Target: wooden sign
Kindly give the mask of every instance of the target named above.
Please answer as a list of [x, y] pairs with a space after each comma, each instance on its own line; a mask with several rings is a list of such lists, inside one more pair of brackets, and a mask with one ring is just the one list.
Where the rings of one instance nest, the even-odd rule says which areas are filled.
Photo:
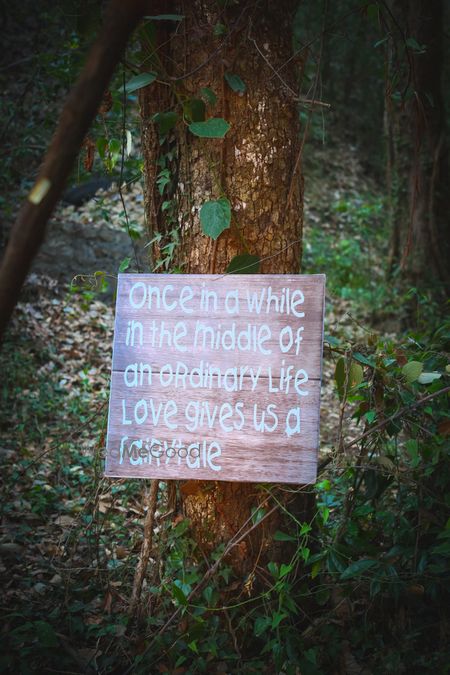
[[309, 483], [315, 481], [318, 443], [325, 276], [321, 275], [143, 275], [121, 274], [118, 285], [106, 462], [106, 476], [268, 482]]

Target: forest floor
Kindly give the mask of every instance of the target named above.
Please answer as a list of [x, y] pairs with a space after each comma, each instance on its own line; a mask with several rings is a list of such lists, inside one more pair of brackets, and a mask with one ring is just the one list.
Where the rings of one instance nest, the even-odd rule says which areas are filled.
[[[102, 452], [104, 447], [114, 318], [112, 297], [90, 289], [88, 280], [95, 280], [96, 266], [75, 270], [88, 279], [83, 290], [72, 291], [67, 285], [41, 273], [30, 276], [15, 313], [0, 364], [3, 375], [0, 450], [2, 465], [2, 522], [0, 532], [0, 572], [4, 589], [1, 602], [4, 621], [3, 633], [9, 655], [4, 663], [13, 661], [23, 673], [26, 658], [46, 660], [49, 647], [62, 646], [65, 661], [82, 672], [94, 669], [101, 654], [107, 659], [113, 640], [125, 633], [131, 579], [141, 541], [144, 513], [143, 484], [138, 481], [107, 480], [102, 477]], [[366, 179], [353, 150], [344, 144], [331, 154], [320, 149], [318, 163], [331, 162], [333, 170], [307, 181], [305, 219], [306, 272], [332, 272], [332, 285], [327, 294], [326, 333], [353, 343], [366, 340], [372, 329], [370, 312], [339, 294], [336, 278], [343, 274], [350, 285], [348, 261], [344, 259], [345, 270], [331, 270], [314, 260], [316, 247], [328, 259], [326, 247], [338, 248], [342, 240], [351, 241], [354, 222], [359, 225], [368, 197], [375, 203], [374, 186]], [[341, 432], [349, 439], [357, 433], [348, 411], [342, 420], [346, 430], [340, 431], [340, 406], [334, 383], [335, 361], [330, 350], [325, 349], [322, 392], [320, 462], [331, 453]], [[78, 208], [60, 206], [53, 220], [99, 231], [97, 198]], [[142, 219], [142, 200], [137, 186], [126, 197], [130, 218]], [[109, 227], [114, 228], [117, 195], [102, 197], [102, 208], [113, 213]], [[310, 242], [310, 236], [318, 227], [324, 240]], [[361, 253], [358, 243], [353, 255]], [[139, 654], [139, 642], [132, 647]]]
[[[417, 405], [438, 393], [441, 383], [410, 386], [401, 369], [429, 363], [427, 376], [442, 378], [445, 356], [438, 340], [424, 358], [419, 336], [402, 343], [400, 336], [401, 306], [382, 280], [387, 244], [381, 193], [361, 166], [358, 152], [345, 142], [324, 147], [315, 141], [305, 159], [305, 216], [303, 272], [327, 274], [327, 281], [319, 465], [327, 465], [315, 486], [317, 530], [305, 541], [312, 526], [285, 515], [279, 541], [294, 542], [295, 556], [305, 556], [299, 583], [292, 587], [289, 574], [281, 578], [281, 568], [294, 573], [293, 563], [257, 569], [256, 579], [237, 580], [226, 565], [187, 607], [187, 596], [210, 572], [189, 535], [188, 523], [178, 509], [168, 485], [161, 482], [154, 532], [155, 539], [136, 622], [129, 619], [130, 599], [147, 510], [147, 481], [105, 479], [103, 469], [114, 317], [113, 288], [120, 257], [130, 255], [130, 243], [122, 255], [123, 227], [122, 205], [113, 189], [76, 208], [59, 205], [51, 226], [66, 252], [64, 266], [44, 265], [53, 256], [47, 243], [36, 272], [29, 276], [0, 355], [0, 460], [2, 469], [0, 543], [1, 610], [3, 618], [0, 672], [117, 673], [136, 668], [153, 645], [150, 672], [143, 660], [141, 673], [274, 673], [274, 662], [256, 652], [264, 642], [275, 652], [279, 645], [302, 665], [285, 672], [312, 675], [377, 675], [404, 671], [403, 663], [419, 664], [414, 673], [430, 672], [428, 665], [444, 663], [448, 623], [440, 602], [447, 551], [439, 481], [446, 476], [439, 459], [448, 431], [448, 411], [423, 408], [424, 417], [416, 418]], [[378, 427], [377, 411], [369, 399], [374, 387], [371, 379], [363, 430], [351, 418], [361, 400], [354, 396], [342, 411], [335, 381], [336, 360], [349, 351], [364, 360], [367, 380], [375, 374], [367, 357], [381, 359], [386, 418], [411, 405], [411, 416], [395, 441], [374, 436], [367, 464], [355, 461], [355, 453], [342, 450], [364, 430]], [[424, 544], [419, 548], [414, 510], [417, 478], [421, 470], [417, 439], [405, 437], [405, 427], [426, 433], [425, 453], [429, 451], [432, 432], [438, 449], [424, 471], [435, 472], [438, 487], [425, 488], [432, 501], [423, 502]], [[75, 248], [94, 240], [101, 260], [113, 241], [117, 267], [107, 272], [98, 267], [96, 257], [78, 270]], [[138, 183], [124, 196], [130, 219], [142, 222], [142, 196]], [[433, 642], [428, 641], [428, 625], [440, 626]], [[396, 453], [402, 441], [408, 448], [400, 465]], [[437, 539], [430, 537], [430, 523], [436, 523]], [[181, 606], [187, 609], [182, 618], [172, 619]], [[254, 582], [259, 595], [247, 597]], [[301, 610], [291, 604], [294, 590]], [[360, 488], [358, 505], [351, 497]], [[339, 540], [346, 524], [345, 544]]]

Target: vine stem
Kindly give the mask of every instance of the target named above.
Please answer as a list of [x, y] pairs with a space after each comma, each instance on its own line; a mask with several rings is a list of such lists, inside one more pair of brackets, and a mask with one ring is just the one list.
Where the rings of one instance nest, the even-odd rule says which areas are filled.
[[147, 511], [144, 522], [144, 532], [141, 550], [135, 574], [129, 610], [129, 615], [133, 616], [137, 608], [141, 595], [143, 583], [147, 569], [152, 547], [153, 533], [153, 529], [157, 500], [159, 485], [159, 481], [155, 479], [151, 481], [150, 489], [147, 498]]

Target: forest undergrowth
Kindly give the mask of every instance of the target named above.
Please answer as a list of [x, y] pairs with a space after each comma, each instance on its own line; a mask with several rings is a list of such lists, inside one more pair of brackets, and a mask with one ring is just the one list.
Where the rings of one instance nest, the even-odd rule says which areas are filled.
[[[262, 526], [270, 506], [280, 506], [285, 526], [274, 537], [291, 545], [290, 558], [280, 565], [271, 562], [266, 569], [256, 567], [243, 584], [235, 578], [222, 548], [216, 551], [213, 574], [189, 535], [189, 523], [178, 509], [175, 487], [160, 482], [151, 559], [137, 611], [130, 612], [130, 599], [143, 533], [148, 485], [142, 480], [107, 480], [102, 475], [113, 324], [112, 300], [103, 301], [100, 292], [60, 287], [47, 276], [30, 276], [1, 355], [1, 400], [2, 520], [0, 542], [3, 623], [1, 668], [6, 672], [303, 673], [336, 673], [445, 672], [449, 628], [445, 579], [450, 551], [450, 525], [448, 519], [448, 351], [449, 325], [431, 323], [427, 298], [420, 299], [418, 330], [405, 336], [400, 333], [401, 302], [383, 283], [383, 262], [386, 244], [382, 200], [374, 184], [366, 179], [352, 150], [344, 144], [329, 151], [318, 146], [316, 160], [311, 159], [311, 189], [306, 188], [305, 272], [327, 272], [328, 278], [318, 483], [313, 488], [317, 505], [312, 522], [301, 522], [289, 511], [282, 488], [271, 485], [255, 486], [266, 503], [253, 514], [249, 527]], [[321, 180], [320, 167], [325, 162], [335, 170]], [[92, 200], [80, 212], [84, 216], [98, 205]]]
[[[313, 124], [305, 152], [305, 217], [303, 273], [327, 273], [327, 297], [318, 481], [305, 489], [314, 492], [314, 517], [305, 523], [290, 510], [287, 486], [255, 485], [261, 504], [244, 528], [262, 527], [274, 507], [282, 512], [282, 525], [274, 537], [289, 551], [286, 561], [256, 566], [244, 581], [235, 577], [226, 554], [246, 531], [215, 551], [211, 567], [196, 546], [176, 495], [182, 486], [160, 482], [149, 565], [137, 608], [130, 603], [151, 489], [148, 481], [104, 479], [103, 468], [114, 314], [112, 292], [114, 281], [95, 268], [73, 270], [86, 280], [70, 288], [43, 274], [30, 275], [0, 354], [0, 445], [1, 481], [0, 572], [2, 581], [0, 671], [10, 673], [258, 673], [296, 675], [384, 675], [388, 673], [448, 673], [450, 639], [448, 576], [450, 550], [449, 489], [449, 320], [427, 294], [413, 289], [400, 293], [396, 278], [386, 280], [387, 227], [383, 191], [361, 165], [361, 149], [345, 139], [338, 127], [325, 126], [325, 143], [321, 144], [322, 126]], [[0, 204], [8, 222], [31, 185], [41, 152], [46, 147], [60, 103], [78, 68], [80, 40], [50, 2], [41, 16], [16, 6], [17, 27], [7, 38], [8, 63], [1, 73], [4, 96], [0, 113], [6, 153], [0, 176], [4, 191]], [[54, 220], [86, 226], [109, 216], [109, 225], [123, 231], [125, 219], [116, 196], [105, 194], [79, 208], [59, 208]], [[94, 131], [104, 158], [93, 167], [117, 171], [120, 162], [121, 92], [116, 90], [108, 128], [100, 115]], [[136, 242], [142, 233], [142, 202], [124, 196]], [[405, 310], [413, 301], [416, 311], [414, 328], [403, 330]], [[132, 178], [141, 167], [133, 154], [126, 165]], [[73, 182], [87, 175], [80, 161]], [[126, 250], [124, 268], [134, 263]]]

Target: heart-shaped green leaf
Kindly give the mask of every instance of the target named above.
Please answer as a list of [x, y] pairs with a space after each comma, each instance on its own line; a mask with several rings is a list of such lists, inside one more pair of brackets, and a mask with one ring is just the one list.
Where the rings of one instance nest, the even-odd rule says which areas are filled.
[[232, 90], [237, 93], [242, 94], [246, 91], [246, 86], [242, 79], [238, 75], [230, 73], [226, 73], [224, 76], [226, 81]]
[[377, 560], [371, 559], [362, 559], [353, 563], [342, 572], [341, 576], [341, 580], [345, 580], [361, 576], [365, 573], [370, 569], [379, 564]]
[[176, 125], [178, 118], [177, 112], [172, 111], [158, 113], [153, 116], [153, 120], [158, 126], [160, 136], [164, 136]]
[[199, 122], [194, 122], [189, 125], [189, 130], [196, 136], [204, 138], [223, 138], [231, 126], [224, 118], [211, 118], [207, 120]]
[[436, 380], [440, 379], [441, 377], [441, 373], [437, 372], [422, 372], [417, 379], [417, 381], [421, 384], [429, 384]]
[[206, 99], [207, 103], [212, 106], [216, 104], [217, 100], [217, 96], [213, 90], [207, 87], [200, 89], [200, 92], [204, 99]]
[[349, 367], [348, 376], [347, 373], [346, 359], [342, 357], [337, 361], [335, 372], [335, 380], [337, 385], [339, 397], [342, 398], [344, 395], [346, 382], [347, 384], [348, 392], [359, 385], [363, 380], [364, 373], [362, 366], [354, 361], [352, 361]]
[[230, 226], [231, 218], [231, 205], [228, 199], [224, 198], [219, 199], [220, 200], [206, 202], [200, 209], [200, 220], [203, 233], [215, 240], [218, 238], [222, 232]]
[[206, 108], [205, 103], [203, 100], [196, 98], [191, 98], [186, 101], [183, 105], [183, 111], [185, 116], [188, 121], [192, 123], [199, 122], [203, 122], [205, 119], [205, 110]]
[[259, 272], [260, 262], [260, 257], [256, 255], [246, 254], [242, 254], [234, 257], [229, 264], [227, 268], [227, 273], [246, 274], [256, 274]]
[[416, 361], [410, 361], [404, 365], [402, 369], [402, 373], [406, 379], [409, 384], [417, 380], [421, 374], [423, 370], [423, 363]]
[[133, 92], [150, 84], [156, 80], [157, 74], [153, 72], [149, 72], [147, 73], [142, 73], [130, 79], [125, 86], [125, 90], [128, 94]]

